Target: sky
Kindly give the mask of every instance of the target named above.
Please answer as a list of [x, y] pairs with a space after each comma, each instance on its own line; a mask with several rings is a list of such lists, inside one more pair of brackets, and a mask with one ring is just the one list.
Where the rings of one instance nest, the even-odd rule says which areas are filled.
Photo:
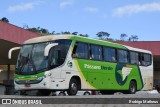
[[66, 31], [73, 32], [77, 32], [80, 34], [88, 34], [90, 38], [96, 38], [96, 34], [101, 31], [108, 32], [111, 38], [116, 39], [120, 39], [120, 34], [124, 33], [129, 36], [133, 35], [137, 35], [140, 41], [160, 41], [160, 0], [0, 0], [0, 18], [4, 17], [8, 18], [10, 23], [20, 27], [27, 25], [30, 27], [39, 27], [48, 29], [50, 32], [54, 31], [57, 33]]

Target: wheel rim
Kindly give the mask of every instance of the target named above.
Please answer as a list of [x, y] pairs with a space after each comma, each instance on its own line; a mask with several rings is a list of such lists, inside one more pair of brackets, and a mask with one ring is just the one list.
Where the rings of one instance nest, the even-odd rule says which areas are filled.
[[76, 93], [77, 91], [77, 87], [76, 83], [72, 83], [71, 85], [71, 89], [72, 93]]
[[62, 92], [61, 93], [60, 91], [59, 96], [65, 96], [66, 94]]
[[84, 95], [90, 95], [90, 93], [89, 92], [85, 92]]
[[132, 83], [130, 89], [131, 93], [134, 93], [136, 89], [135, 85], [136, 84]]

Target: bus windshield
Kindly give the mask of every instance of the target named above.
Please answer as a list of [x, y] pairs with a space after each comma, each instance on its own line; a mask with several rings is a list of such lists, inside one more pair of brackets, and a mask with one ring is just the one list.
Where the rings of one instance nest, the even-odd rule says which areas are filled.
[[[22, 47], [19, 54], [16, 66], [16, 73], [19, 74], [33, 74], [45, 71], [45, 70], [59, 66], [64, 63], [64, 61], [66, 57], [69, 47], [71, 43], [71, 41], [69, 40], [54, 40], [56, 41], [47, 42], [32, 44], [27, 44]], [[48, 57], [44, 56], [44, 51], [46, 46], [52, 43], [58, 43], [58, 45], [52, 48], [51, 49]]]

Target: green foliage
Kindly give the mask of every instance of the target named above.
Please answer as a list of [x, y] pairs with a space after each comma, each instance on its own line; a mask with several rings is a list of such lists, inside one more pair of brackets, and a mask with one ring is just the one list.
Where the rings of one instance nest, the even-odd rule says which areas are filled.
[[[120, 40], [118, 41], [138, 41], [138, 39], [139, 39], [137, 35], [131, 35], [129, 38], [128, 35], [124, 33], [123, 32], [120, 36]], [[125, 38], [127, 38], [128, 36], [128, 39]]]
[[47, 35], [54, 34], [55, 31], [50, 32], [46, 29], [45, 28], [37, 27], [38, 28], [34, 27], [30, 28], [28, 25], [24, 25], [23, 28], [32, 32], [37, 33], [43, 36], [43, 35]]
[[61, 34], [72, 34], [68, 31], [64, 31], [66, 32], [61, 32]]
[[99, 39], [104, 40], [108, 40], [108, 39], [110, 35], [108, 32], [106, 32], [100, 31], [102, 32], [99, 32], [96, 34]]
[[131, 37], [129, 37], [128, 41], [138, 41], [138, 39], [139, 39], [137, 35], [131, 35]]
[[77, 32], [73, 32], [72, 35], [77, 35], [79, 33]]
[[[31, 29], [28, 25], [24, 25], [23, 28], [32, 32], [37, 33], [41, 35], [51, 35], [49, 34], [58, 35], [64, 34], [71, 35], [75, 35], [85, 37], [89, 37], [89, 35], [87, 34], [80, 34], [82, 33], [78, 34], [78, 32], [72, 32], [66, 31], [59, 33], [54, 32], [56, 31], [49, 32], [48, 29], [43, 28], [39, 27], [35, 28], [37, 27], [31, 27]], [[107, 32], [101, 31], [96, 34], [97, 36], [100, 40], [104, 40], [112, 42], [117, 41], [138, 41], [138, 39], [139, 39], [137, 35], [131, 35], [129, 38], [127, 34], [123, 33], [120, 35], [120, 39], [115, 39], [111, 38], [109, 33]], [[6, 20], [5, 18], [2, 20]]]
[[123, 32], [120, 36], [120, 40], [125, 41], [126, 39], [127, 36], [128, 38], [128, 35], [124, 33]]
[[85, 34], [79, 34], [79, 36], [85, 37], [89, 37], [89, 35], [87, 34], [83, 35]]
[[0, 20], [7, 23], [9, 23], [9, 20], [5, 17], [4, 17]]

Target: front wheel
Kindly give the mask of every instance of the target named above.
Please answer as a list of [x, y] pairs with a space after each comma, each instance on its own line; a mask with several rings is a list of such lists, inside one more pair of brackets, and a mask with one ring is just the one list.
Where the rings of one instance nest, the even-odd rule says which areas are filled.
[[67, 94], [71, 96], [74, 95], [76, 95], [78, 91], [78, 87], [77, 80], [73, 78], [73, 80], [72, 78], [69, 84], [69, 89], [67, 90]]
[[131, 81], [129, 87], [129, 94], [135, 94], [137, 90], [137, 85], [135, 81]]

